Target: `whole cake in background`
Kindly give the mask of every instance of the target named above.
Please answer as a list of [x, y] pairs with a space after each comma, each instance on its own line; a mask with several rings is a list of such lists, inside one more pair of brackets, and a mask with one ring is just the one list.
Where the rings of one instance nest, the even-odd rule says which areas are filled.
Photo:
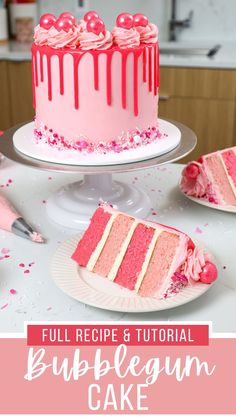
[[192, 162], [187, 165], [183, 171], [181, 182], [181, 189], [186, 195], [204, 199], [213, 204], [220, 205], [225, 205], [236, 206], [236, 147], [232, 147], [227, 149], [208, 154], [203, 156], [197, 161]]
[[158, 31], [156, 26], [148, 21], [147, 17], [141, 14], [132, 15], [124, 12], [117, 17], [116, 25], [111, 32], [107, 30], [104, 23], [95, 11], [90, 11], [77, 23], [75, 17], [69, 13], [62, 13], [58, 19], [53, 15], [47, 14], [42, 16], [39, 24], [35, 29], [34, 41], [32, 52], [34, 107], [36, 111], [35, 124], [35, 137], [37, 141], [62, 150], [73, 150], [91, 153], [119, 152], [151, 143], [161, 137], [157, 124], [159, 73], [159, 60]]
[[124, 287], [134, 291], [144, 297], [167, 298], [175, 295], [187, 286], [192, 286], [201, 282], [207, 284], [214, 282], [217, 278], [217, 269], [210, 257], [206, 252], [198, 248], [187, 235], [175, 229], [152, 222], [140, 220], [115, 210], [108, 205], [102, 204], [95, 212], [87, 229], [72, 256], [73, 260], [83, 267]]

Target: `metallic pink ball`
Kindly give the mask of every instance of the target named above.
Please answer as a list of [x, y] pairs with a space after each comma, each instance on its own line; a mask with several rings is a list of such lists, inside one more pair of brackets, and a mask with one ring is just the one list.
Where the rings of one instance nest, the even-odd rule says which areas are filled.
[[216, 267], [214, 263], [210, 262], [206, 262], [206, 265], [204, 266], [200, 275], [200, 280], [202, 283], [209, 284], [213, 283], [217, 279], [218, 275], [218, 272]]
[[186, 177], [192, 179], [196, 179], [198, 176], [200, 172], [199, 168], [196, 164], [192, 163], [193, 164], [189, 164], [185, 169], [185, 173]]
[[89, 20], [96, 18], [94, 19], [98, 19], [99, 17], [98, 13], [95, 11], [91, 11], [87, 12], [84, 16], [85, 23], [86, 22], [91, 21]]
[[76, 19], [74, 15], [72, 13], [68, 12], [66, 12], [62, 13], [59, 17], [60, 18], [68, 18], [72, 21], [75, 26], [76, 22]]
[[51, 14], [45, 14], [41, 16], [39, 24], [41, 25], [39, 26], [46, 30], [48, 30], [55, 24], [57, 20], [55, 16]]
[[103, 21], [99, 18], [95, 18], [88, 21], [87, 22], [87, 31], [90, 32], [94, 33], [94, 34], [98, 35], [105, 32], [105, 25]]
[[63, 30], [63, 31], [67, 32], [74, 27], [74, 24], [72, 20], [67, 17], [60, 17], [56, 22], [54, 25], [55, 29], [59, 32]]
[[132, 28], [134, 25], [134, 20], [132, 15], [128, 13], [121, 13], [117, 18], [116, 22], [117, 26], [127, 30]]
[[148, 18], [143, 14], [135, 14], [133, 17], [134, 22], [134, 26], [139, 26], [146, 27], [149, 23]]

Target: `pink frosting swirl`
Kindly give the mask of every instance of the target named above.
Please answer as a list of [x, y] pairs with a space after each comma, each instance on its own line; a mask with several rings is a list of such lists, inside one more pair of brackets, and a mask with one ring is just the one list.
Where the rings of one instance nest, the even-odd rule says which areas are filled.
[[66, 47], [71, 49], [75, 49], [78, 46], [79, 42], [79, 37], [80, 31], [78, 27], [74, 25], [74, 28], [69, 30], [70, 31], [66, 32], [63, 30], [58, 32], [54, 27], [51, 27], [48, 32], [48, 43], [47, 41], [48, 46], [52, 47], [53, 48], [58, 49]]
[[134, 28], [129, 29], [125, 29], [120, 27], [115, 27], [112, 31], [113, 36], [115, 45], [119, 46], [121, 48], [131, 48], [136, 47], [140, 45], [140, 35], [138, 31]]
[[42, 46], [47, 45], [48, 43], [48, 30], [47, 30], [43, 28], [39, 25], [38, 24], [35, 28], [34, 32], [34, 36], [35, 44]]
[[140, 36], [140, 42], [146, 44], [150, 44], [157, 43], [158, 39], [158, 29], [156, 25], [151, 23], [145, 27], [141, 26], [137, 26], [136, 29], [139, 32]]
[[[182, 192], [189, 196], [199, 197], [200, 198], [206, 195], [208, 188], [208, 180], [205, 172], [201, 164], [197, 162], [192, 162], [183, 170], [182, 175], [180, 186]], [[198, 169], [199, 173], [196, 178], [192, 178], [188, 176], [187, 171], [190, 166], [190, 165], [194, 165], [199, 168]]]
[[97, 49], [98, 50], [102, 50], [109, 49], [113, 44], [113, 39], [112, 35], [108, 30], [104, 33], [99, 33], [101, 34], [97, 35], [92, 32], [91, 32], [84, 31], [80, 33], [79, 38], [79, 43], [81, 50], [93, 50]]
[[187, 257], [185, 263], [182, 265], [181, 270], [181, 274], [182, 274], [187, 278], [190, 285], [194, 285], [196, 282], [200, 280], [200, 275], [204, 266], [205, 266], [207, 261], [209, 261], [209, 256], [201, 249], [193, 248], [195, 249], [189, 249], [187, 253]]

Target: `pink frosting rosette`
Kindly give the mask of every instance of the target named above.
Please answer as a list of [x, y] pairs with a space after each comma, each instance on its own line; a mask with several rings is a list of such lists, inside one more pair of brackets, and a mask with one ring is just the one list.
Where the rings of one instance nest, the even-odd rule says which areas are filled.
[[140, 45], [140, 35], [136, 28], [127, 29], [119, 27], [115, 27], [112, 31], [112, 34], [114, 38], [114, 44], [120, 47], [121, 48], [131, 48], [136, 47]]
[[208, 188], [208, 180], [205, 172], [201, 164], [197, 162], [192, 162], [186, 166], [182, 173], [182, 177], [181, 181], [180, 186], [182, 192], [189, 196], [199, 197], [200, 198], [205, 196], [207, 192]]
[[34, 33], [34, 38], [35, 44], [42, 46], [47, 45], [48, 45], [48, 30], [47, 30], [43, 28], [39, 25], [38, 24], [35, 28]]
[[182, 274], [187, 278], [189, 283], [192, 285], [199, 281], [200, 281], [200, 274], [201, 274], [204, 267], [209, 260], [209, 256], [201, 249], [193, 248], [195, 249], [189, 249], [188, 251], [186, 260], [181, 269], [181, 274]]
[[100, 34], [98, 35], [92, 32], [90, 32], [84, 31], [80, 33], [79, 38], [79, 43], [81, 50], [103, 50], [108, 49], [112, 46], [113, 42], [113, 38], [112, 34], [108, 31], [103, 32], [105, 33], [100, 32]]
[[158, 39], [158, 29], [156, 25], [151, 23], [146, 26], [147, 27], [141, 26], [136, 26], [136, 30], [139, 32], [140, 36], [140, 42], [146, 44], [150, 44], [157, 43]]
[[63, 30], [59, 31], [53, 27], [50, 28], [48, 32], [48, 46], [52, 47], [53, 48], [58, 49], [66, 47], [69, 48], [74, 49], [78, 46], [79, 42], [79, 38], [80, 30], [78, 26], [75, 26], [67, 32]]

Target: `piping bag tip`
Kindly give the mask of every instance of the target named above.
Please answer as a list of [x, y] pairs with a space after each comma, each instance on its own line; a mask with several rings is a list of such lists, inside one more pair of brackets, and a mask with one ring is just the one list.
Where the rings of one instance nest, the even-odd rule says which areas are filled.
[[17, 235], [26, 239], [30, 240], [35, 243], [44, 243], [46, 242], [42, 235], [34, 231], [33, 230], [24, 219], [20, 217], [21, 218], [16, 219], [12, 226], [12, 232]]
[[41, 243], [41, 244], [46, 242], [46, 241], [42, 236], [42, 235], [36, 232], [34, 232], [30, 234], [29, 237], [31, 240], [32, 241], [36, 243]]

